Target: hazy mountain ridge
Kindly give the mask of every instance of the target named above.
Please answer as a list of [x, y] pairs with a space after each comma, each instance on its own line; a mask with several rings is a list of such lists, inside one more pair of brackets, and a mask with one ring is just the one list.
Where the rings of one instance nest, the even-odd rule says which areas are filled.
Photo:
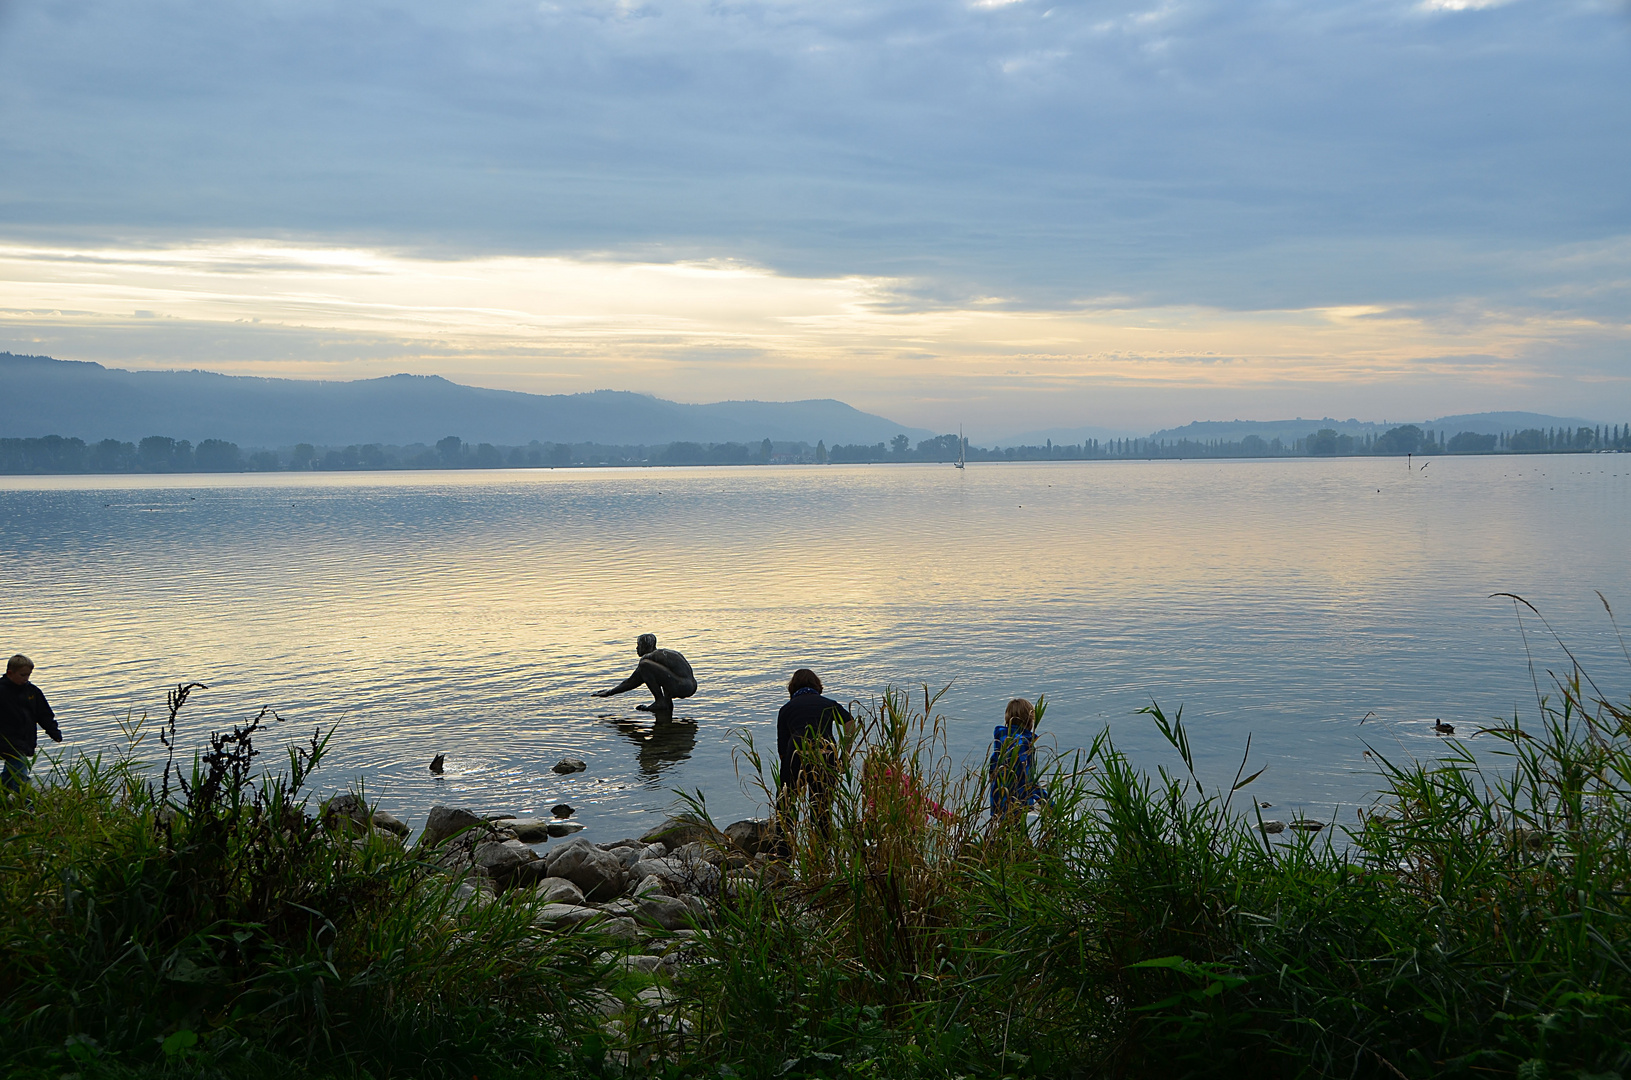
[[474, 442], [523, 445], [532, 441], [637, 445], [692, 441], [704, 443], [778, 441], [876, 444], [903, 433], [915, 441], [935, 435], [869, 414], [832, 399], [785, 402], [732, 401], [697, 406], [625, 391], [604, 390], [570, 395], [542, 395], [465, 386], [438, 376], [400, 375], [343, 382], [224, 375], [205, 371], [128, 371], [89, 362], [17, 355], [1, 352], [0, 434], [11, 437], [61, 436], [134, 441], [155, 434], [192, 440], [223, 439], [248, 447], [280, 447], [304, 442], [319, 445], [432, 443], [450, 434]]
[[[904, 433], [914, 444], [937, 433], [898, 424], [832, 399], [779, 402], [734, 400], [705, 404], [682, 404], [635, 392], [606, 390], [566, 395], [542, 395], [465, 386], [442, 377], [403, 374], [355, 381], [327, 381], [228, 375], [201, 370], [131, 371], [93, 363], [0, 352], [0, 435], [11, 437], [61, 436], [134, 441], [155, 433], [188, 440], [221, 439], [249, 447], [429, 444], [453, 434], [473, 444], [525, 445], [533, 441], [633, 446], [691, 442], [705, 444], [762, 441], [876, 445]], [[1522, 430], [1592, 426], [1586, 419], [1512, 411], [1454, 415], [1423, 421], [1370, 421], [1325, 419], [1199, 421], [1141, 436], [1131, 430], [1092, 426], [1052, 428], [991, 440], [969, 437], [974, 446], [1070, 445], [1132, 437], [1163, 441], [1236, 442], [1250, 435], [1291, 445], [1324, 428], [1361, 439], [1409, 422], [1447, 437], [1466, 431], [1489, 435]]]

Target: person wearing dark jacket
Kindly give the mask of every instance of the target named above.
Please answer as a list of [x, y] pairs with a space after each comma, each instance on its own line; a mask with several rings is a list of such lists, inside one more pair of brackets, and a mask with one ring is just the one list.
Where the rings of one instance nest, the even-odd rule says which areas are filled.
[[42, 728], [53, 741], [62, 742], [62, 736], [46, 696], [29, 680], [35, 666], [28, 657], [18, 654], [9, 659], [4, 679], [0, 679], [0, 758], [3, 762], [0, 781], [7, 790], [17, 792], [29, 779], [30, 760], [37, 749], [37, 729]]
[[823, 833], [830, 827], [830, 807], [837, 762], [834, 726], [841, 723], [846, 729], [854, 722], [851, 714], [835, 700], [822, 696], [823, 684], [811, 669], [801, 668], [794, 672], [787, 685], [790, 700], [779, 710], [777, 728], [780, 771], [777, 804], [782, 815], [793, 816], [800, 791], [808, 792], [812, 819]]

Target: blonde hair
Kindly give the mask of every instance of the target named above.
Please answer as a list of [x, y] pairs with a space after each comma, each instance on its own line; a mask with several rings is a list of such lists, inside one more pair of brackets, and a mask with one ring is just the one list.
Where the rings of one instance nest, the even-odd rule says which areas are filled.
[[35, 666], [31, 660], [26, 656], [22, 654], [15, 654], [8, 660], [6, 669], [8, 673], [14, 670], [25, 669], [32, 670]]
[[1005, 709], [1004, 718], [1005, 725], [1012, 729], [1027, 730], [1033, 729], [1035, 724], [1035, 713], [1033, 705], [1028, 699], [1016, 698], [1009, 701]]

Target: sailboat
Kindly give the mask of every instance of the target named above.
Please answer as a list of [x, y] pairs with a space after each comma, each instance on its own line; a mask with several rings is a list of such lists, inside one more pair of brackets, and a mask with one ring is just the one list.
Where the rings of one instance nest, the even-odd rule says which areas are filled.
[[956, 468], [960, 470], [964, 469], [966, 464], [965, 457], [965, 442], [961, 425], [959, 426], [959, 455], [957, 461], [954, 463]]

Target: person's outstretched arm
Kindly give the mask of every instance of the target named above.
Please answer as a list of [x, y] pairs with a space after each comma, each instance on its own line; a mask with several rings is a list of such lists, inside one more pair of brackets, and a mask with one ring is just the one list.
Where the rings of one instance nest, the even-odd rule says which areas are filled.
[[623, 693], [645, 684], [646, 680], [641, 671], [642, 664], [630, 676], [617, 686], [608, 690], [594, 692], [592, 696], [601, 697], [608, 697]]

